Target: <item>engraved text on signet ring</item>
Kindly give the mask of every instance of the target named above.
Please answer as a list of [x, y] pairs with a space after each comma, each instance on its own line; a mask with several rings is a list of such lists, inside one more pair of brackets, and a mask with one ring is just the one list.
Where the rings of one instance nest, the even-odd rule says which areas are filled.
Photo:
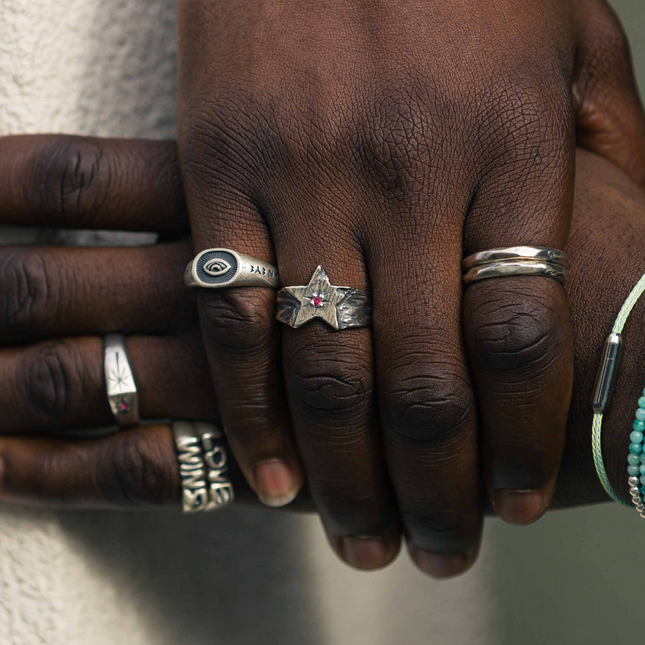
[[223, 433], [213, 425], [207, 423], [184, 421], [173, 421], [172, 428], [176, 447], [182, 493], [182, 507], [184, 512], [189, 513], [213, 511], [229, 505], [234, 499], [233, 485], [230, 479], [228, 456]]
[[244, 255], [230, 249], [216, 248], [204, 250], [196, 256], [188, 265], [185, 272], [185, 283], [190, 287], [198, 287], [214, 289], [241, 287], [254, 287], [279, 288], [279, 277], [277, 267], [267, 262]]

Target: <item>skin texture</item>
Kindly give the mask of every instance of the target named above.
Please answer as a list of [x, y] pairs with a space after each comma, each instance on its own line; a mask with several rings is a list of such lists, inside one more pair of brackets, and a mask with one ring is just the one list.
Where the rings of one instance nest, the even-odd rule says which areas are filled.
[[573, 376], [573, 336], [565, 291], [552, 280], [508, 279], [473, 285], [464, 303], [465, 333], [462, 338], [461, 257], [488, 248], [525, 244], [566, 247], [573, 203], [576, 142], [614, 162], [641, 184], [645, 177], [645, 128], [623, 32], [606, 4], [598, 0], [459, 0], [452, 2], [369, 0], [179, 0], [179, 154], [195, 248], [228, 247], [278, 264], [283, 285], [305, 285], [320, 263], [334, 283], [373, 291], [374, 328], [335, 333], [319, 324], [279, 329], [274, 317], [274, 294], [258, 289], [198, 292], [201, 326], [223, 424], [243, 473], [262, 500], [274, 506], [289, 501], [303, 482], [303, 469], [333, 547], [348, 560], [386, 561], [395, 552], [402, 531], [417, 564], [442, 576], [463, 570], [476, 558], [486, 498], [505, 520], [522, 525], [538, 519], [550, 504], [564, 447]]
[[[178, 506], [179, 491], [176, 460], [170, 429], [164, 425], [150, 426], [96, 439], [78, 437], [81, 430], [111, 423], [103, 382], [101, 335], [115, 330], [128, 332], [127, 346], [139, 392], [143, 419], [182, 418], [220, 422], [199, 331], [194, 296], [182, 286], [183, 269], [192, 252], [189, 240], [136, 249], [99, 249], [47, 247], [0, 247], [0, 406], [0, 499], [22, 503], [75, 507], [122, 508], [148, 506]], [[645, 194], [623, 172], [596, 156], [579, 150], [575, 209], [569, 253], [573, 270], [568, 288], [575, 339], [575, 377], [565, 448], [553, 504], [564, 507], [607, 500], [593, 469], [590, 446], [591, 411], [589, 401], [600, 348], [622, 303], [645, 267]], [[176, 176], [175, 143], [136, 142], [141, 154], [129, 154], [129, 143], [66, 137], [24, 137], [0, 138], [0, 221], [41, 226], [51, 222], [48, 213], [67, 226], [120, 227], [152, 231], [163, 220], [155, 209], [158, 204], [181, 203], [181, 185], [150, 176], [142, 183], [129, 181], [163, 158], [169, 176]], [[621, 365], [613, 408], [606, 418], [603, 436], [605, 461], [614, 487], [627, 498], [625, 463], [631, 417], [642, 386], [645, 341], [638, 336], [638, 321], [645, 310], [645, 300], [637, 305], [625, 330], [627, 352]], [[478, 360], [479, 342], [497, 342], [517, 315], [528, 318], [540, 328], [543, 314], [528, 298], [521, 309], [495, 311], [501, 317], [492, 331], [472, 333], [470, 355]], [[99, 150], [102, 163], [76, 182], [69, 208], [59, 209], [56, 190], [31, 190], [70, 181], [70, 167], [84, 167], [84, 150]], [[397, 548], [387, 553], [338, 549], [345, 561], [364, 570], [384, 565], [396, 556]], [[547, 449], [540, 434], [531, 435], [520, 421], [511, 439], [522, 449], [538, 454]], [[490, 306], [486, 291], [469, 289], [465, 296], [463, 323], [467, 332], [477, 308]], [[514, 395], [512, 413], [522, 419], [533, 401]], [[544, 278], [516, 279], [515, 291], [521, 295]], [[239, 499], [249, 498], [250, 490], [236, 469], [236, 493]], [[290, 509], [312, 508], [309, 490], [304, 490]], [[121, 210], [105, 211], [110, 202], [128, 204], [128, 218]], [[444, 577], [454, 569], [437, 570], [420, 562], [422, 570]], [[483, 362], [490, 374], [491, 390], [495, 393], [497, 373]]]

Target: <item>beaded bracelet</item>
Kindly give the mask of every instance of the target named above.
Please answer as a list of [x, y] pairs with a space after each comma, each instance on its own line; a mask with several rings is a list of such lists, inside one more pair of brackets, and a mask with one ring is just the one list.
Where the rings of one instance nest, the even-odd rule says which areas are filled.
[[[595, 384], [593, 404], [594, 414], [592, 429], [592, 453], [597, 474], [606, 492], [618, 503], [631, 507], [632, 505], [622, 500], [611, 486], [603, 463], [601, 438], [603, 417], [610, 405], [622, 344], [622, 331], [633, 308], [645, 290], [645, 275], [643, 275], [633, 289], [623, 304], [614, 324], [612, 331], [605, 342]], [[643, 442], [645, 429], [645, 389], [643, 395], [639, 400], [630, 440], [628, 463], [628, 482], [633, 504], [641, 516], [645, 519], [645, 455]]]
[[630, 493], [633, 503], [641, 517], [645, 519], [645, 501], [644, 497], [645, 489], [645, 454], [643, 451], [643, 445], [645, 425], [645, 388], [642, 395], [639, 399], [638, 403], [638, 407], [635, 414], [636, 418], [633, 424], [633, 430], [630, 435], [631, 443], [629, 449], [630, 453], [627, 458], [628, 464], [628, 480]]

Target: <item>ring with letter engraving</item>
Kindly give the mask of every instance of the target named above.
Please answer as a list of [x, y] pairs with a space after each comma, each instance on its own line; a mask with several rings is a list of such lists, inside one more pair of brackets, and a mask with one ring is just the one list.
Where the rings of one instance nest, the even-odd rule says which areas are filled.
[[121, 334], [107, 334], [104, 339], [104, 370], [107, 395], [109, 403], [117, 424], [122, 429], [131, 428], [139, 425], [138, 393], [126, 351], [125, 346], [125, 337]]
[[239, 253], [230, 249], [220, 248], [215, 248], [202, 251], [187, 266], [184, 278], [187, 286], [215, 289], [242, 287], [264, 287], [276, 289], [280, 287], [277, 267], [272, 264]]
[[321, 320], [336, 330], [370, 326], [372, 319], [372, 301], [370, 293], [354, 288], [333, 286], [323, 268], [318, 266], [308, 285], [287, 287], [280, 290], [277, 295], [276, 314], [277, 320], [294, 328], [298, 328], [307, 323], [317, 319]]
[[213, 425], [207, 423], [184, 421], [173, 421], [172, 428], [177, 454], [182, 492], [182, 510], [187, 513], [206, 512], [223, 508], [234, 501], [234, 493], [229, 474], [228, 456], [223, 433]]
[[517, 246], [513, 247], [492, 249], [471, 255], [464, 259], [462, 264], [464, 272], [463, 280], [466, 286], [478, 281], [495, 278], [525, 276], [540, 276], [552, 278], [564, 285], [568, 277], [568, 260], [566, 254], [558, 249], [547, 247]]

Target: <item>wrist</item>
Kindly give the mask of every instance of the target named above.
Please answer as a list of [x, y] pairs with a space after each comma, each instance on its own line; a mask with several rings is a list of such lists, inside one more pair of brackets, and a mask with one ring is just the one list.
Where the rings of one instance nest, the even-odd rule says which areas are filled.
[[[576, 339], [575, 378], [566, 445], [556, 499], [557, 507], [611, 500], [599, 481], [593, 463], [591, 444], [592, 412], [591, 401], [595, 377], [604, 340], [611, 331], [622, 304], [645, 271], [645, 200], [642, 194], [617, 171], [606, 164], [583, 155], [579, 157], [578, 186], [576, 190], [576, 211], [569, 249], [572, 265], [569, 295]], [[604, 464], [612, 487], [623, 500], [629, 500], [626, 468], [634, 413], [645, 383], [645, 337], [640, 332], [640, 321], [645, 313], [645, 296], [636, 303], [623, 332], [623, 345], [620, 364], [616, 376], [613, 403], [603, 417], [602, 442]], [[598, 173], [584, 170], [597, 170], [598, 163], [603, 167], [602, 177], [608, 182], [598, 181]]]

